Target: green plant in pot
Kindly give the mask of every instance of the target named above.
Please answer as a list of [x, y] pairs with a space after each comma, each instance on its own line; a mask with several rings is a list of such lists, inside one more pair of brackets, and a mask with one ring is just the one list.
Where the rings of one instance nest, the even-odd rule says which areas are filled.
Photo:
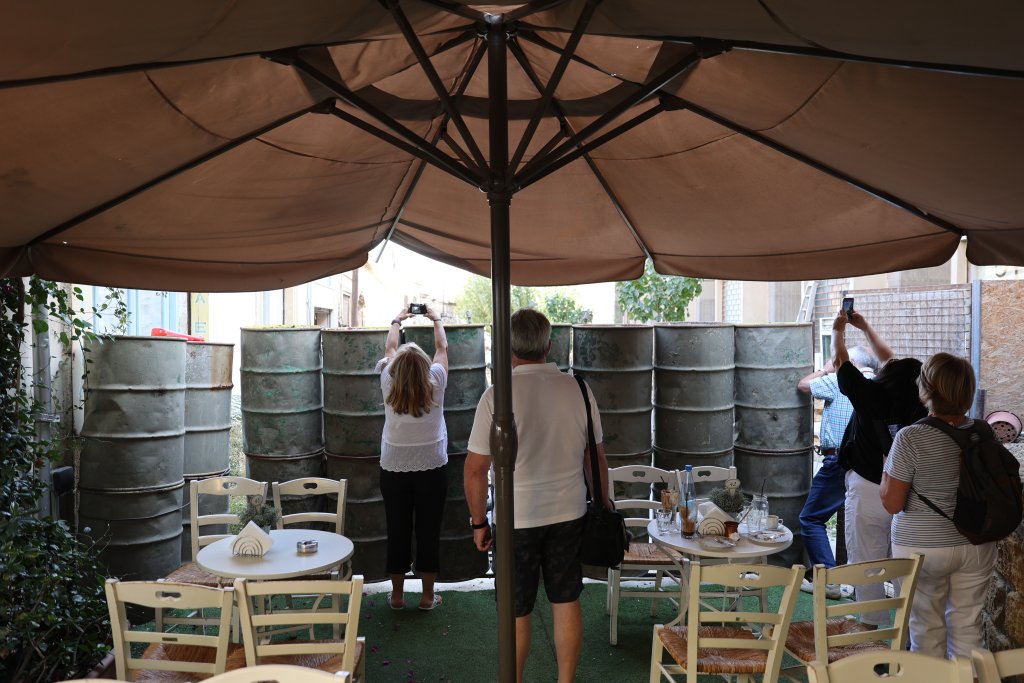
[[245, 509], [239, 515], [241, 528], [245, 526], [251, 521], [268, 533], [271, 529], [275, 528], [281, 516], [278, 510], [261, 496], [248, 496]]
[[731, 514], [735, 517], [749, 501], [747, 497], [739, 491], [740, 482], [735, 479], [731, 479], [725, 482], [725, 488], [716, 488], [711, 491], [708, 496], [708, 500], [716, 505], [724, 512]]

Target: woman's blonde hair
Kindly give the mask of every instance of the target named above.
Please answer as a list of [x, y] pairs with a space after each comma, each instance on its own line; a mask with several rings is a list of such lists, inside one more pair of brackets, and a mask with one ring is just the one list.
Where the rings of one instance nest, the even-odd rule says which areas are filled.
[[959, 415], [966, 414], [972, 405], [976, 387], [974, 372], [969, 360], [944, 352], [939, 352], [927, 359], [922, 366], [918, 381], [919, 397], [922, 403], [928, 407], [931, 412], [943, 415]]
[[391, 379], [391, 388], [384, 401], [398, 414], [409, 414], [417, 418], [429, 412], [435, 404], [433, 394], [436, 387], [430, 376], [431, 359], [416, 343], [408, 343], [399, 347], [388, 368]]

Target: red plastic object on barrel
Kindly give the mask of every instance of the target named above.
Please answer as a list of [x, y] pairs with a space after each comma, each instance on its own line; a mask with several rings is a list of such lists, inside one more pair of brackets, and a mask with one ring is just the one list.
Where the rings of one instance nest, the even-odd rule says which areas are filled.
[[183, 338], [189, 341], [204, 342], [205, 338], [182, 333], [176, 332], [157, 327], [151, 329], [151, 336]]

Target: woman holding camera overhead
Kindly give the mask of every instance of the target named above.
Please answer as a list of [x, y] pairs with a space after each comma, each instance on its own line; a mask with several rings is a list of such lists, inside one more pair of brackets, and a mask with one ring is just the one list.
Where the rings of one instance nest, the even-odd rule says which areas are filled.
[[[387, 597], [389, 606], [396, 610], [405, 608], [404, 578], [413, 560], [411, 549], [414, 530], [416, 541], [415, 569], [423, 581], [419, 610], [430, 610], [441, 604], [441, 597], [433, 592], [439, 566], [441, 522], [447, 490], [447, 432], [443, 414], [443, 404], [448, 372], [447, 338], [439, 314], [430, 307], [413, 303], [408, 309], [402, 309], [391, 322], [385, 346], [385, 357], [377, 363], [385, 408], [385, 423], [382, 436], [380, 486], [385, 508], [388, 539], [386, 569], [390, 576], [393, 590]], [[400, 344], [401, 321], [418, 314], [425, 315], [433, 324], [435, 352], [432, 360], [416, 343]]]

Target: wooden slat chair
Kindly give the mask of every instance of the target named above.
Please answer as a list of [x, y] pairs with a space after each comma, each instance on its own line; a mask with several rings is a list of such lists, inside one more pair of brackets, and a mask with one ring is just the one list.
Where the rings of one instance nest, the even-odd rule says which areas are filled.
[[[247, 667], [223, 673], [208, 679], [208, 683], [349, 683], [351, 679], [348, 672], [330, 673], [304, 667], [288, 665], [262, 665], [253, 667]], [[94, 679], [89, 683], [95, 683]]]
[[[239, 610], [244, 646], [244, 666], [268, 664], [286, 664], [303, 666], [330, 672], [350, 672], [356, 682], [365, 680], [364, 640], [357, 635], [364, 577], [357, 575], [348, 580], [287, 580], [256, 582], [237, 579], [234, 584]], [[344, 603], [341, 610], [308, 611], [267, 609], [263, 614], [253, 609], [254, 599], [266, 604], [287, 596], [299, 596], [318, 595], [317, 601], [328, 598]], [[309, 624], [316, 626], [339, 626], [341, 637], [322, 639], [286, 637], [273, 632], [290, 633]], [[228, 666], [235, 669], [233, 659]]]
[[[685, 561], [681, 554], [646, 541], [634, 542], [630, 543], [620, 567], [608, 569], [608, 585], [606, 603], [606, 610], [609, 615], [609, 642], [613, 645], [617, 644], [617, 626], [619, 602], [621, 598], [640, 598], [652, 600], [651, 611], [652, 617], [657, 615], [657, 599], [679, 600], [682, 582], [679, 576]], [[627, 516], [625, 520], [628, 528], [636, 529], [638, 534], [646, 534], [646, 528], [650, 520], [650, 511], [661, 508], [661, 503], [649, 499], [629, 498], [615, 499], [615, 483], [620, 482], [653, 484], [658, 483], [670, 483], [674, 486], [676, 472], [643, 465], [629, 465], [609, 469], [608, 475], [609, 497], [614, 500], [617, 508], [625, 513], [643, 512], [645, 516]], [[628, 572], [644, 572], [643, 576], [629, 579], [636, 582], [651, 582], [651, 588], [623, 589], [621, 585], [621, 575], [624, 570]], [[662, 583], [667, 580], [671, 585], [666, 588]], [[652, 570], [655, 576], [648, 576]]]
[[[800, 565], [784, 568], [760, 564], [723, 564], [706, 567], [695, 561], [690, 563], [689, 603], [687, 612], [668, 624], [654, 627], [649, 683], [659, 683], [663, 678], [673, 682], [678, 675], [684, 675], [687, 682], [695, 682], [699, 673], [736, 677], [741, 680], [751, 680], [754, 675], [761, 675], [765, 683], [777, 681], [784, 650], [783, 643], [794, 610], [804, 570]], [[780, 587], [784, 588], [778, 611], [768, 612], [719, 611], [706, 608], [701, 602], [700, 583], [710, 583], [740, 589]], [[671, 658], [672, 662], [663, 662], [666, 652]]]
[[973, 683], [970, 658], [956, 657], [950, 660], [907, 651], [883, 650], [854, 655], [831, 663], [813, 662], [807, 669], [808, 683], [867, 683], [897, 680], [901, 683]]
[[972, 650], [972, 658], [979, 683], [1001, 683], [1002, 679], [1014, 676], [1019, 676], [1024, 673], [1024, 648], [994, 652], [987, 650]]
[[[849, 656], [869, 651], [904, 650], [907, 638], [907, 624], [922, 560], [921, 554], [914, 554], [910, 557], [869, 561], [839, 566], [829, 569], [817, 564], [814, 569], [813, 620], [791, 623], [785, 646], [787, 651], [801, 662], [801, 666], [785, 670], [783, 674], [789, 677], [796, 677], [803, 673], [805, 666], [813, 661], [832, 663]], [[857, 602], [843, 601], [830, 605], [826, 602], [826, 584], [846, 584], [863, 585], [878, 584], [891, 580], [899, 588], [898, 594], [892, 598]], [[895, 610], [893, 624], [887, 628], [872, 629], [856, 619], [857, 615], [878, 610]]]
[[[200, 548], [231, 535], [226, 533], [204, 533], [204, 529], [208, 532], [211, 526], [218, 526], [221, 532], [227, 525], [240, 523], [239, 515], [228, 512], [208, 515], [199, 515], [200, 496], [257, 496], [266, 499], [267, 483], [237, 476], [224, 476], [191, 481], [189, 491], [192, 561], [183, 564], [164, 578], [164, 580], [206, 586], [231, 588], [233, 579], [221, 577], [205, 571], [195, 562]], [[157, 629], [162, 629], [164, 624], [203, 626], [213, 625], [217, 617], [207, 618], [201, 613], [196, 615], [171, 617], [158, 610], [156, 614]]]
[[[326, 525], [328, 531], [343, 535], [344, 531], [346, 502], [347, 498], [347, 479], [338, 480], [313, 477], [308, 477], [282, 482], [272, 482], [273, 504], [281, 514], [277, 525], [278, 529], [301, 524], [311, 524]], [[284, 514], [282, 502], [284, 496], [335, 496], [333, 512], [310, 511]], [[351, 577], [351, 562], [348, 561], [335, 571], [304, 577], [310, 579], [328, 579], [334, 577], [345, 579]], [[328, 498], [328, 508], [332, 501]]]
[[[232, 613], [232, 590], [160, 581], [121, 582], [116, 579], [107, 579], [105, 588], [112, 629], [117, 678], [123, 680], [172, 682], [197, 680], [225, 671], [232, 650], [244, 655], [243, 647], [228, 643]], [[198, 610], [218, 609], [217, 634], [166, 633], [161, 628], [154, 631], [131, 630], [126, 608], [129, 604], [157, 610], [172, 609]], [[147, 647], [141, 656], [133, 658], [131, 648], [134, 643], [146, 643]]]

